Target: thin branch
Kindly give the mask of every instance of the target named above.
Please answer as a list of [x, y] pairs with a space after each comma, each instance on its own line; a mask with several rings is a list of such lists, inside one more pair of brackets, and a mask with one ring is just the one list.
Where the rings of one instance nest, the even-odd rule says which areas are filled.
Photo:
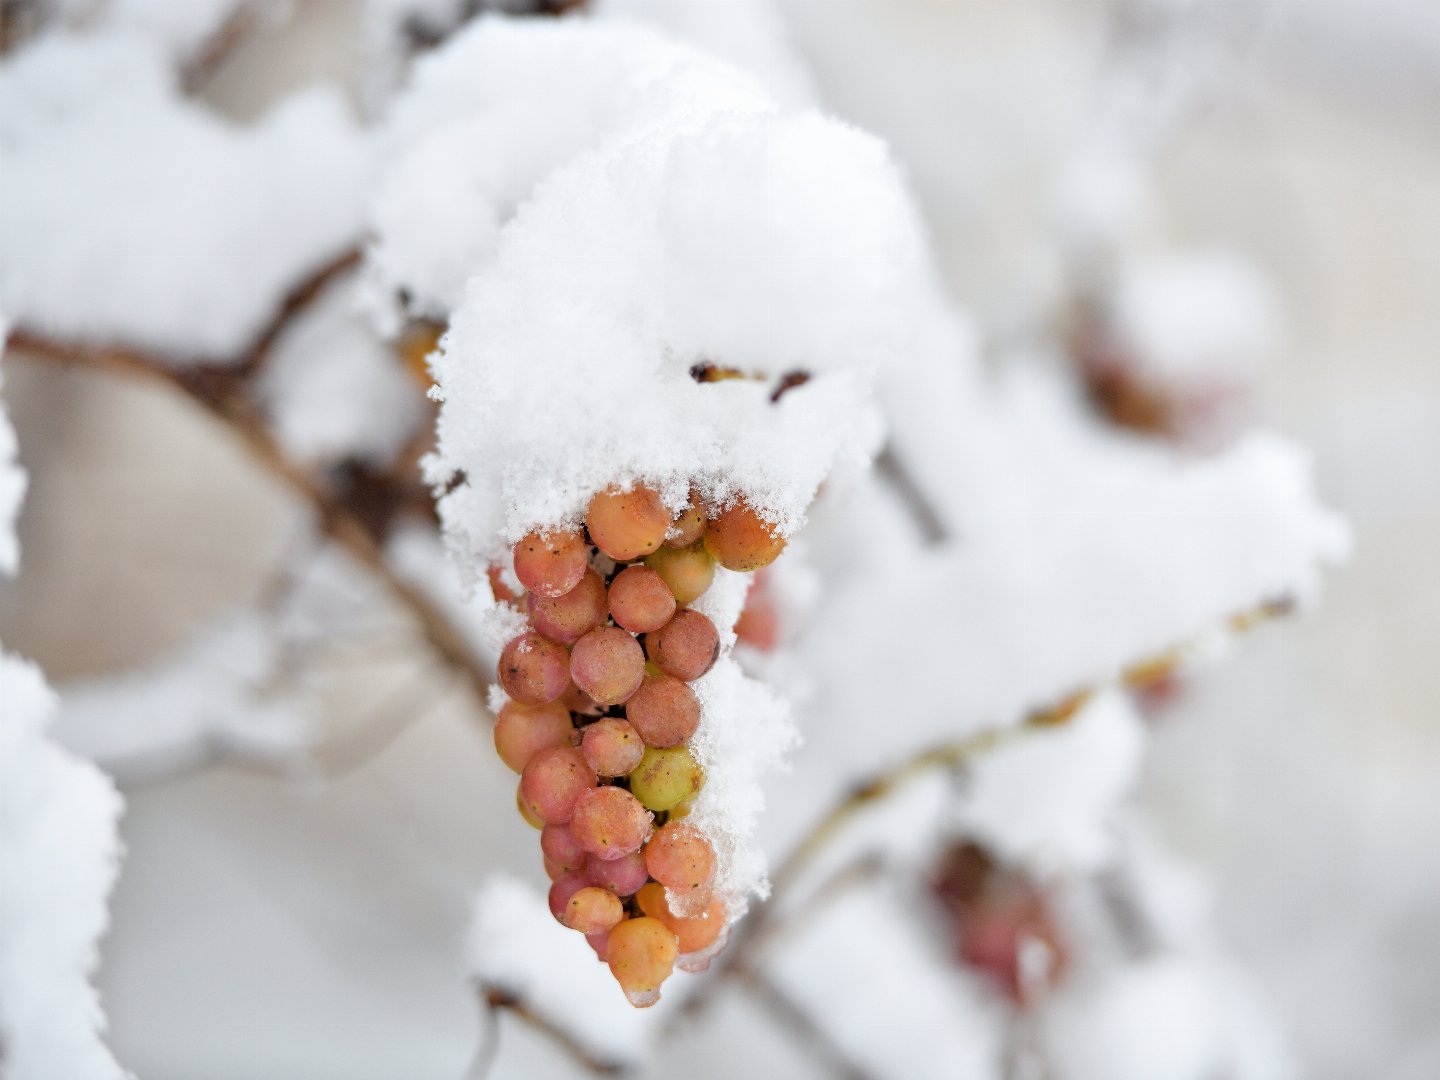
[[[366, 568], [415, 619], [432, 648], [467, 681], [482, 699], [491, 682], [459, 630], [442, 610], [422, 592], [399, 576], [390, 566], [376, 537], [348, 510], [285, 455], [262, 422], [255, 408], [240, 394], [232, 391], [214, 392], [212, 379], [166, 366], [163, 361], [143, 353], [122, 348], [92, 347], [57, 342], [19, 329], [10, 335], [9, 346], [33, 357], [63, 366], [75, 366], [142, 378], [173, 387], [195, 400], [239, 437], [257, 464], [312, 507], [318, 527]], [[261, 336], [272, 340], [278, 330], [278, 321]], [[263, 358], [265, 349], [259, 345], [247, 355]]]
[[920, 484], [894, 450], [893, 446], [887, 445], [875, 459], [875, 470], [892, 488], [913, 519], [925, 543], [931, 545], [940, 543], [949, 538], [950, 531], [938, 510]]
[[[627, 1067], [624, 1063], [599, 1057], [584, 1046], [570, 1033], [537, 1013], [522, 999], [505, 988], [477, 981], [476, 989], [485, 1008], [493, 1015], [505, 1009], [553, 1042], [563, 1050], [581, 1067], [597, 1075], [614, 1076], [622, 1074]], [[495, 1025], [490, 1049], [477, 1057], [487, 1068], [498, 1052], [499, 1025]]]
[[825, 1064], [836, 1076], [849, 1080], [872, 1080], [872, 1074], [853, 1061], [845, 1051], [833, 1041], [828, 1031], [812, 1017], [769, 977], [757, 971], [747, 970], [742, 975], [743, 985], [764, 1007], [772, 1020], [795, 1036], [800, 1045]]

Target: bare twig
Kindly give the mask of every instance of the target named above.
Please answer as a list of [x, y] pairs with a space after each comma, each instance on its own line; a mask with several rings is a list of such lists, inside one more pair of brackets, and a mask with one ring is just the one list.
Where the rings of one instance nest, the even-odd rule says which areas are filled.
[[[502, 1010], [507, 1011], [548, 1038], [568, 1054], [577, 1064], [596, 1075], [613, 1076], [623, 1074], [626, 1064], [596, 1056], [570, 1033], [537, 1013], [522, 999], [505, 988], [478, 982], [475, 987], [485, 1009], [494, 1017]], [[487, 1070], [498, 1050], [499, 1026], [497, 1022], [492, 1029], [491, 1045], [477, 1054], [477, 1060]], [[483, 1077], [483, 1072], [474, 1075]]]
[[827, 1030], [817, 1022], [772, 980], [761, 972], [747, 969], [742, 975], [743, 985], [764, 1006], [772, 1020], [793, 1034], [803, 1047], [827, 1066], [836, 1076], [849, 1080], [871, 1080], [872, 1074], [853, 1061], [843, 1049], [835, 1043]]
[[887, 445], [875, 459], [875, 470], [892, 488], [911, 516], [926, 544], [939, 544], [949, 537], [950, 530], [929, 497], [892, 447]]
[[[390, 566], [376, 537], [347, 509], [283, 453], [240, 388], [245, 384], [211, 377], [217, 369], [200, 369], [208, 374], [170, 368], [160, 359], [134, 350], [66, 344], [19, 329], [10, 336], [9, 347], [44, 361], [139, 377], [170, 386], [192, 398], [237, 435], [258, 464], [312, 507], [318, 527], [366, 568], [415, 619], [432, 648], [483, 697], [491, 682], [464, 638], [444, 612], [422, 592], [399, 576]], [[278, 323], [261, 337], [272, 340], [278, 330]], [[248, 355], [262, 358], [265, 350], [258, 345]]]

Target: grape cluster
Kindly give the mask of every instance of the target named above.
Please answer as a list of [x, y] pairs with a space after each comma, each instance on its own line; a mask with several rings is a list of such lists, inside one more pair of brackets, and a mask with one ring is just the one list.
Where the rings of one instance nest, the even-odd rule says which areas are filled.
[[689, 683], [707, 673], [720, 655], [719, 633], [708, 617], [688, 606], [708, 590], [716, 562], [730, 570], [754, 571], [776, 559], [786, 542], [742, 499], [707, 516], [698, 497], [673, 516], [653, 489], [637, 486], [600, 492], [590, 501], [583, 529], [529, 533], [515, 545], [512, 564], [526, 595], [515, 596], [492, 570], [497, 598], [524, 608], [530, 626], [506, 645], [499, 661], [498, 680], [510, 700], [499, 711], [494, 736], [500, 758], [521, 776], [517, 799], [520, 814], [540, 831], [552, 913], [562, 924], [583, 934], [636, 1007], [652, 1005], [673, 969], [701, 970], [721, 943], [729, 918], [724, 902], [712, 892], [718, 858], [710, 839], [684, 819], [705, 778], [688, 745], [702, 722], [702, 705]]

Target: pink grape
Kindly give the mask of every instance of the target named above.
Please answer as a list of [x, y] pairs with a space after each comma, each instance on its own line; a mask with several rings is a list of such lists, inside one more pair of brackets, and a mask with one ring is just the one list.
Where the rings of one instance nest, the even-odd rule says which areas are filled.
[[621, 571], [611, 583], [608, 595], [609, 612], [616, 624], [634, 633], [643, 633], [659, 629], [669, 621], [676, 608], [676, 598], [663, 578], [655, 571], [643, 566], [631, 566]]
[[651, 835], [653, 817], [629, 791], [617, 786], [605, 786], [586, 790], [578, 796], [573, 805], [573, 815], [569, 820], [572, 832], [577, 842], [589, 853], [606, 860], [617, 859], [639, 850]]
[[784, 549], [786, 542], [770, 524], [762, 519], [743, 498], [707, 522], [704, 541], [707, 548], [724, 567], [735, 571], [754, 571], [771, 563]]
[[638, 484], [626, 492], [613, 487], [595, 495], [590, 502], [586, 517], [586, 524], [591, 540], [602, 552], [618, 562], [628, 562], [653, 552], [663, 543], [670, 526], [670, 514], [654, 490]]
[[673, 747], [688, 741], [697, 729], [701, 718], [701, 707], [698, 698], [686, 683], [670, 675], [646, 676], [641, 686], [626, 703], [626, 714], [630, 724], [647, 745], [655, 747]]
[[565, 913], [571, 897], [581, 889], [592, 887], [588, 877], [582, 870], [564, 874], [554, 880], [548, 894], [548, 903], [553, 916], [563, 923]]
[[554, 531], [543, 535], [538, 532], [529, 533], [514, 546], [514, 567], [517, 579], [533, 594], [545, 597], [555, 597], [565, 594], [575, 587], [588, 566], [588, 547], [579, 531]]
[[562, 824], [553, 824], [544, 826], [540, 837], [541, 848], [546, 860], [563, 868], [564, 873], [584, 868], [588, 855], [575, 839], [569, 827]]
[[524, 802], [532, 814], [546, 825], [565, 824], [569, 822], [578, 801], [584, 793], [594, 789], [598, 779], [577, 748], [565, 747], [544, 750], [536, 754], [527, 765], [521, 778], [521, 791]]
[[660, 920], [650, 917], [641, 917], [623, 921], [611, 931], [607, 946], [607, 963], [631, 1004], [637, 1007], [647, 1007], [659, 1000], [661, 984], [672, 974], [679, 949], [676, 936]]
[[588, 764], [602, 777], [616, 777], [628, 774], [637, 766], [644, 752], [646, 743], [627, 720], [607, 716], [585, 728], [581, 748]]
[[650, 660], [665, 673], [686, 681], [694, 680], [709, 671], [719, 656], [720, 646], [718, 632], [708, 617], [691, 609], [680, 610], [662, 629], [647, 635], [645, 648]]
[[632, 895], [645, 884], [649, 877], [644, 855], [640, 852], [634, 852], [617, 859], [603, 859], [594, 855], [588, 856], [585, 865], [586, 872], [593, 884], [606, 888], [618, 896], [624, 897]]
[[524, 704], [537, 705], [549, 703], [562, 695], [569, 684], [569, 658], [564, 647], [548, 640], [534, 632], [525, 632], [509, 642], [502, 652], [498, 668], [499, 682], [511, 698]]
[[513, 701], [505, 703], [498, 715], [493, 734], [496, 749], [503, 762], [516, 773], [522, 772], [533, 755], [543, 749], [570, 745], [577, 734], [572, 724], [569, 711], [559, 701], [535, 706]]
[[605, 889], [591, 885], [580, 889], [571, 894], [561, 919], [563, 924], [588, 936], [612, 930], [624, 917], [623, 905], [615, 894]]
[[594, 951], [598, 959], [602, 962], [607, 961], [608, 951], [608, 940], [611, 932], [607, 931], [602, 933], [586, 935], [586, 941]]
[[577, 641], [570, 654], [569, 675], [577, 687], [601, 705], [623, 704], [639, 687], [644, 677], [645, 658], [643, 649], [631, 634], [617, 627], [602, 627], [591, 631]]
[[557, 880], [566, 873], [572, 872], [571, 870], [547, 857], [543, 859], [543, 864], [547, 875], [552, 882]]
[[587, 632], [605, 623], [607, 615], [607, 594], [603, 579], [593, 570], [587, 568], [577, 584], [562, 596], [548, 596], [532, 593], [527, 600], [528, 611], [535, 629], [548, 640], [564, 645], [572, 645]]
[[644, 858], [648, 874], [662, 884], [678, 892], [692, 892], [708, 888], [713, 880], [716, 868], [716, 857], [712, 845], [698, 829], [683, 822], [669, 822], [657, 831], [644, 849]]
[[713, 581], [715, 561], [701, 544], [683, 548], [663, 547], [645, 558], [644, 565], [658, 574], [669, 588], [677, 603], [681, 605], [691, 603], [705, 593]]

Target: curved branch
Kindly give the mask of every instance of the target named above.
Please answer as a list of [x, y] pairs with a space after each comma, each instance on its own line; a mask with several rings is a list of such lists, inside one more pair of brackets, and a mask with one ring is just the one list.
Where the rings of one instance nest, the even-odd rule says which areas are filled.
[[385, 558], [380, 541], [362, 520], [302, 469], [288, 459], [267, 428], [247, 395], [247, 379], [264, 361], [273, 343], [288, 322], [336, 276], [352, 266], [357, 256], [352, 251], [321, 268], [294, 291], [237, 365], [174, 368], [156, 356], [128, 348], [91, 346], [62, 342], [22, 329], [12, 331], [7, 345], [36, 359], [61, 366], [74, 366], [139, 378], [171, 387], [195, 401], [239, 438], [255, 461], [312, 508], [319, 529], [356, 559], [382, 584], [391, 597], [414, 617], [428, 643], [446, 663], [458, 672], [482, 699], [491, 682], [463, 636], [444, 611], [425, 594], [398, 575]]

